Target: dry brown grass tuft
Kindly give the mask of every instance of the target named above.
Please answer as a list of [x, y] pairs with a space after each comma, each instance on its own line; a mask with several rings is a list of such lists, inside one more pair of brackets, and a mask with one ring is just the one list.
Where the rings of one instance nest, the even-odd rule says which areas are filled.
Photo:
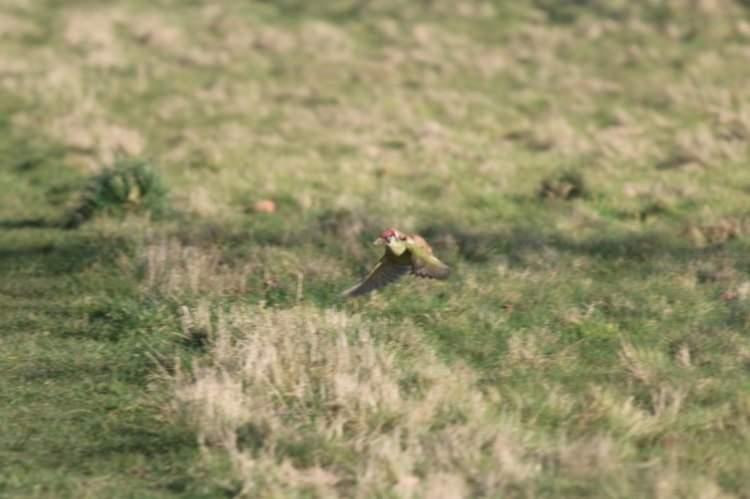
[[620, 359], [626, 369], [635, 380], [646, 385], [654, 385], [660, 380], [661, 376], [660, 374], [669, 361], [666, 355], [659, 351], [652, 349], [648, 349], [638, 348], [626, 342], [622, 344], [620, 352]]
[[0, 12], [0, 40], [6, 38], [27, 36], [35, 34], [39, 31], [37, 26], [33, 23], [12, 15]]
[[[442, 363], [413, 336], [418, 333], [413, 327], [371, 323], [355, 315], [300, 307], [284, 310], [238, 307], [218, 317], [208, 334], [213, 340], [209, 362], [195, 365], [192, 374], [182, 370], [176, 380], [180, 405], [197, 428], [203, 447], [228, 452], [237, 478], [243, 482], [243, 496], [285, 496], [307, 492], [326, 497], [369, 497], [380, 494], [395, 494], [400, 497], [468, 497], [510, 491], [539, 472], [542, 466], [519, 427], [498, 413], [494, 399], [478, 390], [474, 376], [467, 369]], [[205, 309], [192, 314], [203, 317], [203, 328], [211, 322]]]
[[144, 287], [156, 290], [175, 296], [187, 293], [209, 292], [215, 295], [246, 293], [248, 289], [248, 277], [254, 268], [252, 264], [248, 263], [238, 268], [227, 264], [218, 248], [210, 247], [185, 246], [175, 239], [161, 239], [145, 246], [142, 257], [145, 265]]
[[743, 220], [735, 218], [723, 218], [712, 224], [698, 225], [690, 225], [682, 232], [693, 244], [699, 247], [722, 244], [734, 239], [741, 237], [747, 233], [746, 222]]
[[123, 67], [127, 61], [116, 33], [116, 25], [124, 19], [123, 13], [115, 9], [103, 9], [94, 11], [89, 10], [73, 11], [67, 14], [63, 34], [63, 38], [68, 45], [82, 52], [87, 63], [96, 66], [105, 68], [118, 67]]

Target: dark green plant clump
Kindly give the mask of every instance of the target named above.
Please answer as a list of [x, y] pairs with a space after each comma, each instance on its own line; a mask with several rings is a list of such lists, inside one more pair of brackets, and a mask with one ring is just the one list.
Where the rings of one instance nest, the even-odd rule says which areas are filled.
[[557, 176], [543, 180], [538, 191], [539, 197], [545, 199], [556, 199], [569, 200], [587, 196], [587, 190], [585, 182], [580, 173], [573, 171], [566, 171]]
[[91, 178], [83, 189], [79, 203], [67, 214], [62, 224], [64, 228], [71, 229], [76, 228], [93, 217], [97, 214], [120, 215], [130, 212], [145, 212], [155, 215], [163, 214], [167, 206], [167, 190], [165, 185], [150, 163], [144, 160], [131, 158], [117, 160], [114, 164]]

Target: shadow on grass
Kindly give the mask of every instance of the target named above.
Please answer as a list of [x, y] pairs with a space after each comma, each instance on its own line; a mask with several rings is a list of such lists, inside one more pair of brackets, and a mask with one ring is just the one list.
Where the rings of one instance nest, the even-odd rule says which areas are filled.
[[360, 20], [367, 12], [372, 0], [353, 0], [343, 3], [339, 2], [332, 5], [317, 4], [303, 0], [262, 0], [262, 3], [273, 6], [280, 16], [286, 19], [303, 19], [311, 17], [321, 17], [329, 20], [333, 22], [350, 22]]
[[15, 272], [33, 268], [35, 273], [42, 275], [56, 275], [79, 272], [97, 261], [111, 261], [120, 253], [128, 248], [128, 242], [119, 238], [114, 239], [88, 236], [84, 237], [76, 236], [53, 241], [48, 240], [20, 245], [16, 245], [5, 243], [0, 245], [0, 275], [7, 272]]
[[576, 254], [598, 259], [619, 260], [626, 263], [647, 263], [653, 260], [667, 257], [679, 262], [686, 262], [724, 253], [729, 248], [739, 248], [745, 246], [743, 239], [704, 247], [697, 247], [676, 235], [662, 232], [650, 231], [635, 233], [616, 233], [604, 234], [580, 240], [559, 231], [542, 230], [530, 227], [512, 227], [494, 232], [468, 232], [454, 225], [429, 225], [421, 228], [420, 233], [429, 240], [436, 241], [435, 247], [439, 249], [441, 245], [440, 241], [449, 237], [454, 240], [460, 257], [471, 263], [483, 263], [498, 255], [505, 255], [511, 265], [523, 265], [525, 260], [523, 256], [530, 251], [550, 248], [563, 253]]
[[21, 229], [32, 228], [49, 229], [60, 228], [60, 223], [41, 218], [31, 218], [29, 219], [16, 219], [0, 220], [0, 229]]

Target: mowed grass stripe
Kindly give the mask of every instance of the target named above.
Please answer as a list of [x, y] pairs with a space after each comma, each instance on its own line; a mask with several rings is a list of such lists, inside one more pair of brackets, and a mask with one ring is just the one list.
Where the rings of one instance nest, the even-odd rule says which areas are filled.
[[162, 307], [143, 302], [134, 274], [116, 271], [118, 255], [128, 254], [127, 238], [90, 231], [68, 231], [22, 226], [23, 217], [43, 217], [60, 213], [54, 206], [39, 203], [39, 195], [29, 195], [30, 187], [42, 194], [66, 174], [55, 171], [62, 165], [39, 166], [32, 176], [44, 181], [31, 183], [29, 174], [14, 167], [13, 149], [3, 158], [4, 200], [0, 212], [0, 262], [0, 419], [4, 422], [0, 431], [0, 495], [14, 497], [170, 497], [192, 490], [197, 497], [203, 491], [213, 498], [216, 494], [195, 483], [189, 471], [197, 452], [194, 432], [167, 419], [163, 404], [170, 396], [155, 380], [159, 358], [166, 358], [177, 349], [174, 339], [165, 332], [175, 324], [172, 314]]

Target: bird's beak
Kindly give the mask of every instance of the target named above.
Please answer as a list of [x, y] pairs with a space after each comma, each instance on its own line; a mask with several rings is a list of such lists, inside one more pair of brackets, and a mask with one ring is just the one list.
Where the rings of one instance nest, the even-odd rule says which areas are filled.
[[379, 237], [372, 243], [375, 245], [376, 245], [380, 246], [385, 244], [385, 240], [381, 237]]

